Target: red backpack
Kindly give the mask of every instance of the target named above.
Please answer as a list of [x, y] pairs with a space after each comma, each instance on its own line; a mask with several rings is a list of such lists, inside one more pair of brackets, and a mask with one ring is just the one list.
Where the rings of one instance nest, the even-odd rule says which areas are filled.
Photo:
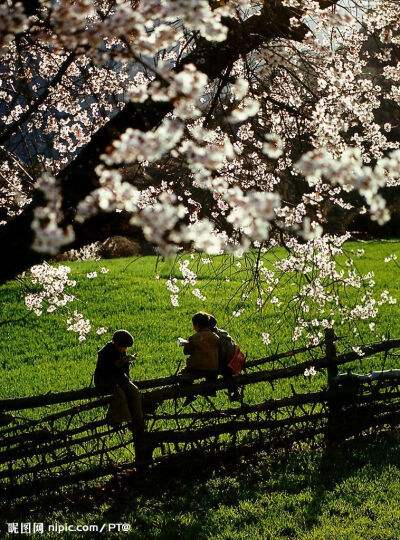
[[236, 375], [240, 374], [244, 367], [246, 362], [246, 355], [240, 350], [239, 346], [235, 345], [235, 349], [233, 355], [228, 364], [228, 366], [232, 371], [234, 375]]

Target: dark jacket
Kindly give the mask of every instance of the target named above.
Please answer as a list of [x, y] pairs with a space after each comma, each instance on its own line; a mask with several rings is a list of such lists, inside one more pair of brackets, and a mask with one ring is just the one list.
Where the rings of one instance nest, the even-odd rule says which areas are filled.
[[212, 330], [219, 338], [219, 352], [218, 356], [219, 360], [219, 368], [221, 372], [225, 372], [228, 368], [228, 364], [234, 354], [236, 345], [234, 341], [227, 331], [216, 327]]
[[187, 343], [184, 347], [184, 353], [189, 356], [186, 367], [191, 370], [197, 370], [218, 371], [218, 355], [219, 339], [217, 335], [210, 330], [204, 329], [189, 337]]
[[125, 353], [122, 353], [117, 350], [113, 342], [108, 342], [98, 353], [98, 357], [96, 367], [94, 374], [94, 382], [96, 386], [113, 386], [117, 384], [121, 385], [129, 381], [129, 361], [131, 357]]

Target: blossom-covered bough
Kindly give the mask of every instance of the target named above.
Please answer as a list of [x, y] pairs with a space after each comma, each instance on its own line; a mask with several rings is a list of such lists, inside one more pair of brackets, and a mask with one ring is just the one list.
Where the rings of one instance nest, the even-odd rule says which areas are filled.
[[[169, 0], [131, 1], [95, 0], [18, 2], [7, 0], [0, 8], [0, 27], [2, 122], [0, 128], [1, 221], [0, 244], [8, 252], [0, 267], [0, 278], [3, 283], [34, 266], [37, 275], [51, 267], [42, 263], [64, 249], [77, 249], [115, 234], [128, 234], [139, 230], [163, 255], [180, 254], [183, 248], [200, 252], [202, 259], [225, 252], [255, 262], [242, 265], [243, 281], [254, 285], [258, 310], [272, 305], [284, 310], [276, 289], [293, 274], [298, 284], [289, 303], [293, 321], [293, 338], [316, 342], [325, 328], [359, 319], [372, 324], [380, 303], [394, 301], [388, 292], [378, 297], [373, 291], [373, 275], [359, 276], [350, 260], [343, 270], [338, 260], [354, 216], [366, 214], [380, 225], [390, 220], [390, 207], [382, 193], [396, 194], [400, 173], [399, 127], [400, 81], [400, 33], [396, 4], [393, 0], [272, 0]], [[181, 261], [182, 280], [200, 301], [204, 298], [187, 258]], [[90, 325], [77, 311], [68, 325], [83, 336]], [[270, 264], [267, 256], [278, 243], [288, 255]], [[179, 304], [179, 283], [168, 281], [172, 304]], [[363, 293], [346, 303], [340, 290], [352, 288]], [[245, 310], [239, 299], [233, 313], [240, 316]], [[39, 301], [30, 296], [32, 310]], [[263, 332], [264, 343], [269, 342], [268, 332]], [[388, 109], [394, 121], [387, 121]]]

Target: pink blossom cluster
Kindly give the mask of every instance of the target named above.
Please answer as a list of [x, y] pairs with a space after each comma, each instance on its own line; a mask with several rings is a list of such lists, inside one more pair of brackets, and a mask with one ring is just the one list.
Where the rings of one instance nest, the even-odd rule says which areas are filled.
[[360, 150], [352, 147], [343, 152], [339, 159], [335, 159], [331, 154], [324, 149], [316, 150], [306, 153], [299, 161], [296, 166], [307, 178], [311, 185], [315, 184], [322, 177], [333, 184], [341, 186], [345, 192], [356, 190], [364, 197], [369, 207], [372, 219], [376, 220], [379, 224], [383, 224], [390, 219], [390, 214], [385, 201], [379, 193], [379, 189], [387, 184], [389, 179], [393, 182], [398, 182], [400, 178], [400, 150], [393, 151], [388, 157], [379, 159], [374, 168], [364, 165]]
[[[149, 97], [155, 102], [159, 101], [172, 102], [174, 107], [174, 115], [183, 120], [187, 120], [201, 116], [201, 111], [198, 107], [199, 103], [205, 92], [208, 80], [206, 75], [196, 69], [193, 64], [186, 64], [180, 72], [174, 73], [167, 69], [159, 70], [157, 79], [152, 81], [149, 85], [144, 84], [131, 90], [129, 94], [132, 101], [143, 102]], [[177, 130], [177, 125], [170, 127]]]
[[238, 188], [233, 188], [228, 191], [226, 198], [232, 208], [226, 220], [232, 224], [234, 228], [240, 230], [249, 238], [256, 241], [262, 241], [268, 239], [270, 228], [270, 223], [275, 217], [275, 211], [280, 205], [280, 196], [276, 193], [250, 191], [245, 194]]
[[80, 342], [85, 341], [87, 336], [91, 329], [91, 324], [89, 320], [85, 318], [82, 314], [77, 311], [74, 311], [71, 317], [67, 318], [67, 330], [78, 334], [78, 338]]
[[36, 265], [31, 268], [29, 273], [30, 281], [37, 291], [29, 293], [25, 295], [25, 303], [28, 310], [33, 311], [38, 317], [42, 314], [44, 310], [49, 313], [55, 312], [56, 310], [65, 306], [74, 300], [75, 296], [65, 291], [69, 287], [75, 287], [77, 281], [69, 279], [70, 267], [61, 265], [57, 266], [53, 266], [46, 263], [40, 265]]

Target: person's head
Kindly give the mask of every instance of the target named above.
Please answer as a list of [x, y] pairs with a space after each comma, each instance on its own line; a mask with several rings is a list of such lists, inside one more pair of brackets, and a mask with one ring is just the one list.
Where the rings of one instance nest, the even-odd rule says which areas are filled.
[[133, 345], [133, 338], [131, 334], [127, 331], [125, 330], [117, 330], [113, 335], [112, 341], [119, 352], [126, 352], [127, 349]]
[[203, 312], [199, 312], [194, 315], [193, 314], [192, 321], [193, 327], [196, 332], [201, 330], [208, 329], [210, 326], [209, 315]]

